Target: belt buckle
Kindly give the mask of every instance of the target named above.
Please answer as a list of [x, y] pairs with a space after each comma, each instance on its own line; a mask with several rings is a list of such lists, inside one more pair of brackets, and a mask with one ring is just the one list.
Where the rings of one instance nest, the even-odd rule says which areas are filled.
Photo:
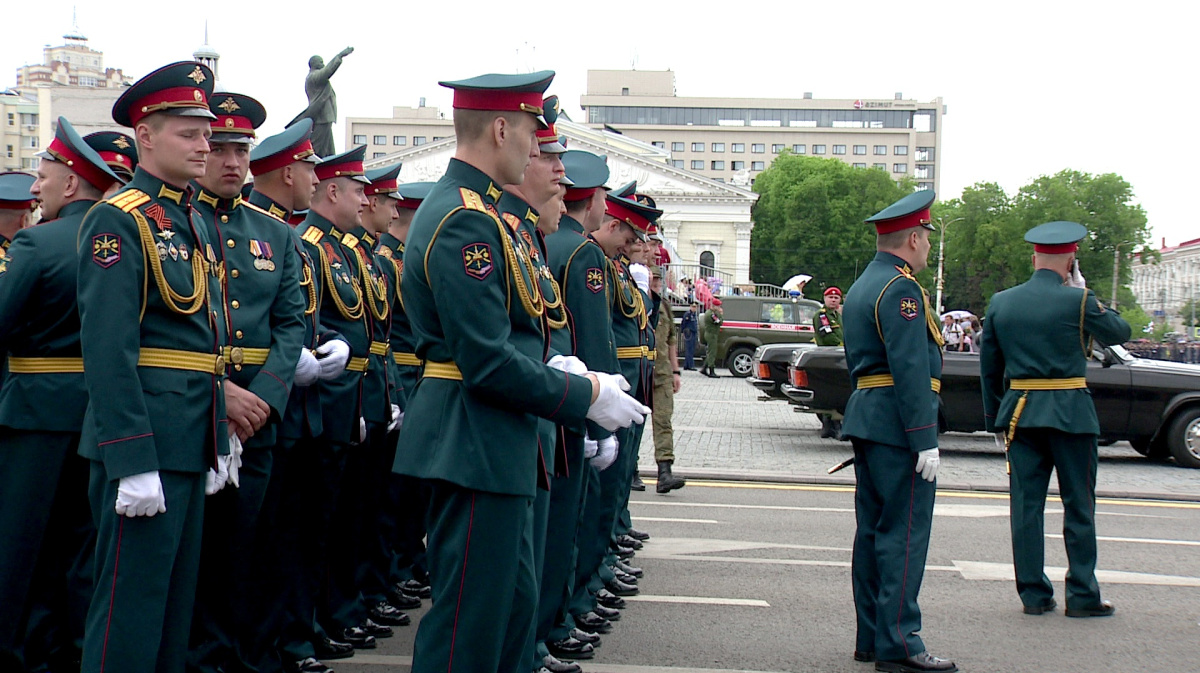
[[244, 351], [242, 347], [238, 346], [230, 347], [229, 356], [229, 362], [235, 365], [240, 365], [244, 363]]
[[214, 374], [218, 376], [225, 373], [227, 365], [225, 360], [222, 355], [216, 355], [215, 358]]

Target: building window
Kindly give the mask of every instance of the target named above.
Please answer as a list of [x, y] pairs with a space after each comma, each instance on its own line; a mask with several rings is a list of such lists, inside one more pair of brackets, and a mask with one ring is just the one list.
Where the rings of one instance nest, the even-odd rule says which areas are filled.
[[904, 156], [908, 154], [908, 146], [894, 146], [894, 156]]
[[731, 150], [734, 153], [745, 153], [745, 143], [732, 143]]
[[699, 262], [702, 268], [701, 271], [707, 273], [707, 275], [711, 275], [715, 269], [715, 257], [712, 251], [703, 251], [699, 257]]
[[358, 145], [362, 145], [366, 144], [367, 140], [367, 136], [365, 135], [353, 135], [353, 144]]
[[705, 143], [701, 142], [693, 142], [691, 145], [691, 152], [703, 152], [705, 149]]
[[765, 162], [761, 161], [753, 161], [751, 165], [751, 170], [757, 171], [761, 171], [765, 169]]
[[861, 168], [865, 169], [868, 165], [865, 163], [860, 162], [856, 162], [852, 164], [853, 169], [854, 168]]
[[718, 170], [722, 171], [725, 170], [725, 161], [711, 161], [711, 170], [718, 171]]
[[812, 146], [812, 155], [826, 155], [826, 145], [822, 144], [816, 144]]
[[846, 145], [834, 144], [832, 153], [835, 155], [846, 155]]
[[873, 148], [873, 154], [877, 156], [887, 155], [887, 145], [875, 145]]
[[426, 136], [413, 136], [413, 146], [420, 146], [426, 144]]
[[867, 145], [853, 145], [853, 155], [867, 155]]
[[373, 138], [373, 144], [378, 145], [385, 145], [387, 141], [386, 136], [382, 135], [374, 135]]
[[14, 152], [13, 147], [14, 146], [10, 144], [8, 145], [7, 146], [7, 158], [13, 158]]
[[765, 144], [759, 143], [755, 143], [751, 145], [751, 153], [765, 153]]
[[395, 146], [403, 146], [407, 145], [407, 136], [393, 136], [392, 144]]
[[894, 163], [892, 169], [892, 173], [906, 173], [908, 168], [907, 164], [901, 163]]
[[777, 154], [781, 153], [785, 148], [785, 144], [772, 144], [772, 153]]
[[672, 142], [671, 147], [672, 152], [681, 152], [685, 151], [685, 142]]
[[719, 143], [713, 142], [715, 143], [711, 143], [711, 151], [715, 153], [721, 153], [725, 152], [725, 143]]
[[736, 171], [745, 169], [745, 161], [732, 161], [732, 170]]
[[432, 139], [433, 142], [437, 142], [438, 141], [443, 140], [443, 137], [435, 136], [433, 136]]
[[665, 149], [665, 142], [663, 141], [654, 141], [650, 144], [655, 147]]
[[917, 186], [918, 191], [933, 190], [934, 187], [932, 182], [919, 182]]
[[806, 144], [792, 144], [792, 153], [801, 155], [806, 154], [807, 150]]
[[8, 125], [11, 126], [15, 125], [15, 114], [13, 113], [8, 113], [7, 118], [8, 116]]
[[381, 158], [387, 155], [383, 152], [374, 152], [372, 156], [374, 158]]
[[691, 160], [691, 170], [704, 170], [704, 160]]
[[675, 168], [682, 169], [684, 168], [685, 164], [684, 160], [671, 160], [671, 166]]
[[873, 163], [872, 168], [884, 170], [886, 171], [888, 166], [884, 163]]
[[725, 179], [721, 177], [717, 177], [712, 179], [716, 182], [722, 183], [725, 183]]
[[934, 148], [928, 147], [916, 147], [915, 157], [917, 161], [927, 162], [934, 161]]

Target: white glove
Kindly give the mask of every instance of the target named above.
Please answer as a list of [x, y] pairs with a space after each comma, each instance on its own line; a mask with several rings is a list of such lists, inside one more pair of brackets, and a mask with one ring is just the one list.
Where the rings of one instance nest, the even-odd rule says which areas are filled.
[[341, 375], [350, 357], [350, 347], [346, 342], [339, 339], [333, 339], [318, 347], [315, 351], [320, 365], [319, 379], [324, 380], [331, 380]]
[[391, 404], [391, 420], [388, 426], [387, 431], [390, 433], [402, 425], [404, 415], [397, 404]]
[[634, 423], [644, 423], [646, 415], [650, 413], [650, 409], [625, 393], [631, 388], [622, 375], [599, 372], [587, 372], [597, 377], [600, 389], [597, 399], [588, 410], [587, 417], [609, 431], [627, 427]]
[[618, 454], [618, 445], [614, 435], [597, 441], [598, 451], [595, 457], [591, 458], [591, 464], [601, 471], [605, 470], [613, 464], [617, 458]]
[[365, 418], [360, 417], [359, 430], [359, 442], [360, 444], [365, 442], [367, 438], [367, 426], [365, 422]]
[[213, 495], [223, 489], [229, 480], [229, 455], [217, 457], [216, 469], [210, 468], [206, 474], [205, 494], [209, 496]]
[[295, 371], [294, 386], [306, 387], [316, 382], [320, 374], [321, 366], [319, 362], [312, 352], [302, 347]]
[[589, 438], [585, 438], [584, 449], [584, 455], [585, 459], [592, 459], [598, 452], [598, 442]]
[[244, 449], [241, 441], [236, 434], [229, 437], [229, 445], [230, 453], [226, 458], [228, 466], [227, 471], [229, 484], [236, 488], [240, 487], [239, 472], [242, 462], [242, 456]]
[[587, 366], [578, 358], [574, 356], [555, 355], [546, 364], [550, 367], [568, 373], [583, 376], [588, 372]]
[[1003, 449], [1006, 447], [1006, 443], [1007, 433], [1003, 431], [999, 431], [994, 433], [996, 445], [999, 448]]
[[938, 447], [929, 449], [923, 450], [918, 453], [915, 471], [925, 480], [931, 482], [935, 481], [940, 464], [939, 451]]
[[1071, 272], [1065, 284], [1068, 286], [1082, 289], [1086, 289], [1086, 281], [1080, 272], [1078, 259], [1076, 259], [1072, 267]]
[[120, 478], [115, 506], [116, 514], [130, 517], [143, 516], [152, 516], [166, 511], [165, 497], [158, 471], [152, 471]]

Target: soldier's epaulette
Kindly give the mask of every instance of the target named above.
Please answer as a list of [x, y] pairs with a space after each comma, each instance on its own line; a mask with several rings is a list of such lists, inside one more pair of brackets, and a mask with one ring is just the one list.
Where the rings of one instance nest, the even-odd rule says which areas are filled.
[[472, 190], [465, 187], [460, 187], [460, 194], [464, 207], [470, 210], [475, 210], [483, 212], [488, 212], [483, 202], [480, 194]]
[[310, 225], [301, 235], [301, 239], [310, 244], [317, 245], [324, 236], [324, 232], [318, 227], [314, 225]]
[[123, 212], [128, 213], [151, 200], [149, 195], [137, 189], [129, 189], [129, 190], [118, 193], [105, 202], [122, 210]]
[[903, 266], [895, 265], [894, 264], [894, 268], [904, 277], [910, 280], [916, 280], [910, 269], [907, 264]]
[[241, 204], [244, 207], [272, 218], [283, 223], [285, 221], [279, 216], [247, 201], [242, 201]]
[[346, 233], [342, 235], [341, 243], [347, 247], [352, 249], [356, 247], [359, 243], [359, 239], [352, 234]]
[[377, 252], [378, 255], [392, 260], [394, 254], [391, 248], [386, 246], [381, 246]]

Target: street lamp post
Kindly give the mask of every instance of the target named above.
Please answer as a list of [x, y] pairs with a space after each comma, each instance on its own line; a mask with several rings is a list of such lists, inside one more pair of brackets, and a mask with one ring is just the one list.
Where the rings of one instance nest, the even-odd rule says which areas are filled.
[[935, 309], [940, 317], [944, 309], [942, 305], [943, 290], [944, 284], [944, 238], [947, 225], [966, 219], [963, 217], [958, 217], [947, 222], [942, 217], [937, 220], [940, 232], [939, 239], [938, 266], [937, 272]]

